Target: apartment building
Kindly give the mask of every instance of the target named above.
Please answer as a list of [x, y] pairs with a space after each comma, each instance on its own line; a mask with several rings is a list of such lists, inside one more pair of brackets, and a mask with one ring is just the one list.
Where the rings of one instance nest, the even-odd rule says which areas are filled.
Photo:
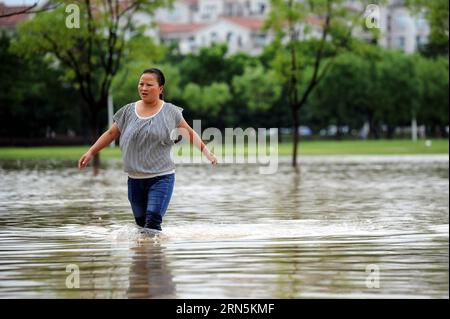
[[[153, 18], [141, 13], [135, 15], [135, 22], [145, 24], [148, 29], [146, 34], [157, 39], [160, 43], [173, 43], [177, 44], [181, 53], [187, 53], [192, 52], [203, 46], [208, 46], [215, 42], [227, 42], [231, 54], [241, 51], [251, 54], [259, 54], [264, 46], [272, 40], [272, 34], [262, 30], [266, 16], [270, 10], [270, 0], [175, 0], [172, 8], [162, 8], [157, 10]], [[387, 48], [400, 50], [406, 53], [413, 53], [426, 44], [430, 31], [424, 12], [413, 14], [404, 6], [404, 0], [388, 0], [387, 4], [378, 8], [378, 26], [380, 30], [379, 45]], [[28, 18], [28, 15], [18, 15], [0, 19], [0, 28], [13, 31], [18, 22]], [[309, 37], [320, 36], [321, 32], [321, 23], [320, 19], [312, 17], [307, 22], [312, 30]], [[6, 13], [18, 11], [22, 6], [10, 6], [0, 3], [0, 12]], [[358, 0], [347, 0], [347, 6], [359, 11], [365, 11]], [[355, 36], [365, 39], [370, 41], [370, 35], [360, 30], [355, 30]], [[156, 27], [151, 27], [150, 22], [156, 22]], [[303, 26], [299, 26], [299, 34], [301, 35]]]
[[404, 5], [404, 1], [398, 0], [390, 0], [388, 5], [380, 8], [380, 30], [381, 35], [379, 44], [382, 46], [387, 48], [400, 50], [406, 53], [413, 53], [426, 44], [430, 31], [428, 23], [425, 16], [425, 12], [420, 12], [413, 15]]
[[172, 8], [162, 8], [157, 10], [155, 14], [158, 21], [163, 22], [190, 23], [202, 23], [213, 22], [224, 16], [231, 17], [264, 17], [267, 13], [269, 9], [269, 0], [177, 0], [174, 3]]
[[[161, 9], [156, 12], [155, 16], [158, 23], [158, 35], [161, 42], [166, 43], [177, 43], [182, 54], [192, 52], [203, 46], [207, 46], [214, 42], [227, 42], [231, 53], [242, 51], [252, 54], [260, 53], [264, 45], [271, 41], [272, 35], [261, 30], [266, 16], [270, 9], [270, 0], [177, 0], [172, 8]], [[406, 53], [416, 52], [420, 47], [426, 44], [429, 33], [429, 27], [424, 13], [412, 14], [405, 6], [403, 0], [389, 0], [385, 6], [378, 7], [378, 25], [380, 32], [379, 45], [387, 48], [400, 50]], [[310, 37], [320, 36], [320, 19], [312, 17], [307, 21], [312, 30]], [[346, 5], [358, 11], [364, 12], [360, 2], [355, 0], [348, 0]], [[362, 30], [355, 30], [355, 36], [370, 41], [370, 35]], [[299, 30], [301, 34], [302, 25]]]

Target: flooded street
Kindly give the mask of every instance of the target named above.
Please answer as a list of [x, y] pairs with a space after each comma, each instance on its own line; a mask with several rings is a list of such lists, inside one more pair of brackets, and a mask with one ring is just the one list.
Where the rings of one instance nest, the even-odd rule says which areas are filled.
[[[300, 174], [295, 173], [289, 165], [290, 158], [281, 158], [277, 174], [260, 175], [256, 165], [178, 165], [174, 193], [162, 226], [163, 234], [158, 237], [143, 236], [136, 227], [127, 197], [127, 176], [122, 170], [121, 161], [108, 161], [99, 176], [93, 177], [91, 169], [79, 172], [75, 162], [32, 162], [0, 161], [0, 298], [423, 298], [449, 298], [449, 158], [446, 154], [433, 156], [346, 156], [300, 157]], [[67, 286], [68, 268], [79, 269], [79, 288]]]

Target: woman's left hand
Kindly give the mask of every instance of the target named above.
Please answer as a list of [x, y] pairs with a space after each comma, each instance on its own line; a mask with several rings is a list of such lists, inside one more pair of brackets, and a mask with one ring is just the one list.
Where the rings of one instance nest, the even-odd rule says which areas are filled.
[[208, 152], [206, 156], [207, 156], [208, 160], [210, 161], [212, 165], [215, 165], [219, 162], [218, 161], [216, 157], [212, 152]]

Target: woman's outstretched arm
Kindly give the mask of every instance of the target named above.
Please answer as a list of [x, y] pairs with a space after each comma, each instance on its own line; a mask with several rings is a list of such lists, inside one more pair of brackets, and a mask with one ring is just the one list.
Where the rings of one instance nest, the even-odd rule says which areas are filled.
[[120, 132], [118, 127], [116, 123], [112, 123], [114, 124], [105, 132], [104, 132], [85, 154], [82, 155], [78, 163], [78, 167], [80, 170], [86, 167], [88, 163], [94, 156], [96, 154], [111, 143], [120, 136]]
[[216, 156], [211, 152], [208, 149], [204, 143], [198, 135], [189, 125], [183, 118], [178, 126], [178, 128], [185, 129], [189, 134], [189, 142], [194, 145], [207, 157], [210, 162], [214, 165], [218, 163]]

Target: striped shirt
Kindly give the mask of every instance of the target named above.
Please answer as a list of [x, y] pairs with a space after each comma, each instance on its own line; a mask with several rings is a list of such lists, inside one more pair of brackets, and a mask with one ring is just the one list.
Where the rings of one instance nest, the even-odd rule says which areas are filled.
[[120, 131], [120, 147], [124, 164], [124, 170], [131, 178], [146, 178], [173, 173], [175, 169], [175, 165], [172, 158], [172, 147], [176, 138], [172, 136], [177, 126], [183, 118], [182, 113], [183, 109], [165, 101], [160, 110], [155, 114], [149, 117], [145, 117], [139, 116], [136, 110], [136, 103], [131, 103], [126, 105], [121, 108], [114, 114], [113, 119]]

